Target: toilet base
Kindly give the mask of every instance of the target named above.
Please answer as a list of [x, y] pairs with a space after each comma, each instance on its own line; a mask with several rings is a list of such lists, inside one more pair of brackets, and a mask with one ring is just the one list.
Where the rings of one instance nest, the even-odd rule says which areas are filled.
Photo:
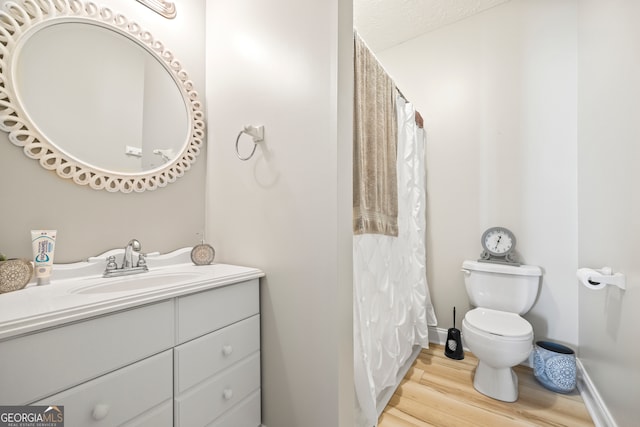
[[510, 367], [504, 368], [493, 368], [480, 360], [475, 372], [473, 385], [476, 390], [483, 394], [495, 399], [507, 402], [515, 402], [518, 398], [518, 380], [517, 376]]

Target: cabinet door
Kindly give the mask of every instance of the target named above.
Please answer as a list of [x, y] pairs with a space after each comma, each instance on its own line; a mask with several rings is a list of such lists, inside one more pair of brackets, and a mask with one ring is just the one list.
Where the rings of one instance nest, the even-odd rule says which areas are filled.
[[75, 323], [65, 326], [0, 342], [0, 361], [14, 361], [0, 364], [0, 402], [5, 405], [17, 405], [26, 404], [74, 386], [154, 354], [173, 347], [174, 339], [174, 307], [173, 300], [159, 303]]
[[[65, 424], [71, 426], [114, 426], [121, 425], [146, 412], [150, 412], [149, 417], [158, 421], [157, 412], [161, 412], [160, 418], [164, 417], [164, 422], [159, 424], [171, 425], [172, 412], [166, 410], [166, 404], [171, 401], [173, 393], [172, 349], [161, 353], [83, 384], [61, 393], [49, 397], [37, 403], [39, 405], [64, 405], [65, 419]], [[135, 425], [144, 425], [145, 417], [139, 417], [139, 422]], [[157, 407], [164, 408], [164, 412], [153, 410]]]

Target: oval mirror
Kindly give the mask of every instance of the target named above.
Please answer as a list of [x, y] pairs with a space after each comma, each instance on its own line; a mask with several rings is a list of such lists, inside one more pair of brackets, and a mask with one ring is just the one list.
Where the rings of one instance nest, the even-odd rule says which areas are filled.
[[0, 41], [9, 55], [4, 57], [10, 68], [0, 68], [0, 128], [8, 132], [10, 141], [22, 147], [27, 156], [39, 160], [43, 167], [57, 172], [59, 176], [93, 188], [124, 192], [153, 190], [174, 181], [188, 170], [198, 154], [204, 139], [204, 120], [198, 96], [186, 73], [163, 45], [133, 22], [104, 8], [77, 0], [30, 2], [31, 11], [9, 2], [0, 13]]

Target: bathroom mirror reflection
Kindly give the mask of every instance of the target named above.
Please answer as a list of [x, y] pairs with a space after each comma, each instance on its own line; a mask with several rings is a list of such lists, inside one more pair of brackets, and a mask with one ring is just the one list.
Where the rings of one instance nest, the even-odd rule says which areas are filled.
[[0, 11], [0, 32], [4, 35], [0, 40], [5, 66], [0, 67], [0, 129], [8, 133], [9, 141], [22, 149], [27, 157], [38, 160], [41, 166], [81, 185], [87, 185], [94, 189], [128, 193], [157, 189], [175, 181], [185, 173], [196, 159], [204, 142], [204, 115], [199, 97], [181, 64], [163, 44], [141, 26], [108, 8], [80, 0], [57, 0], [54, 10], [47, 3], [34, 2], [27, 10], [17, 3], [5, 4]]
[[73, 159], [104, 170], [122, 173], [135, 173], [153, 170], [175, 159], [187, 144], [189, 133], [187, 110], [177, 85], [163, 67], [150, 53], [130, 40], [106, 28], [84, 23], [69, 22], [43, 28], [32, 35], [20, 51], [15, 60], [16, 73], [15, 86], [19, 101], [30, 120], [46, 139]]

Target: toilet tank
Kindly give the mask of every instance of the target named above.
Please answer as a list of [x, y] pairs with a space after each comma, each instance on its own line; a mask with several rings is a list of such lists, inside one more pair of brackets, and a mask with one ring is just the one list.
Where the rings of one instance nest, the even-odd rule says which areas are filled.
[[462, 268], [466, 290], [472, 305], [476, 307], [488, 308], [515, 313], [522, 315], [530, 310], [537, 297], [542, 272], [539, 266], [522, 265], [518, 266], [474, 261], [464, 261]]

